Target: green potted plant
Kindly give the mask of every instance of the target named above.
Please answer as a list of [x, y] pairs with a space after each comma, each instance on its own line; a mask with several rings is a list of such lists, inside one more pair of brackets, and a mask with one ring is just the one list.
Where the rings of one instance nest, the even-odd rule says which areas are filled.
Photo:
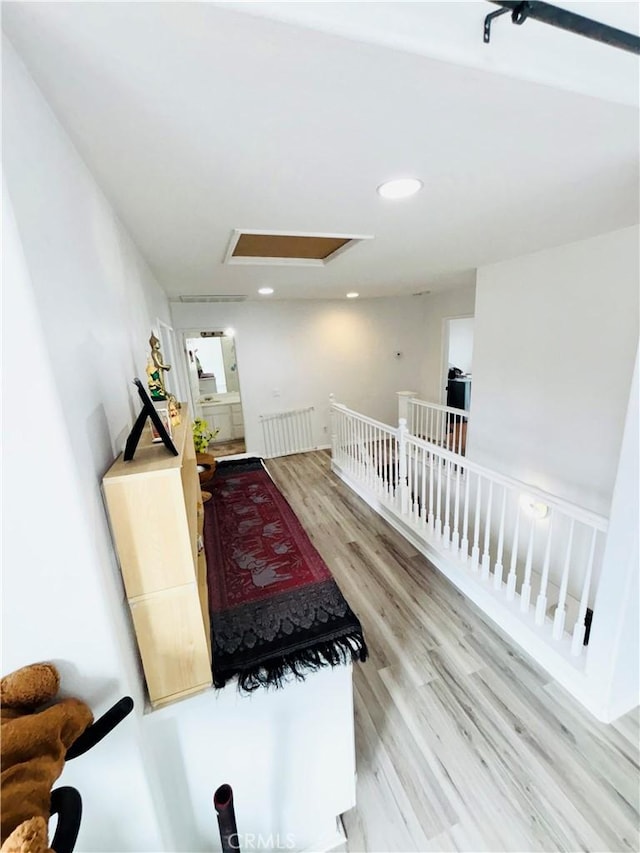
[[203, 453], [207, 450], [209, 443], [215, 438], [219, 431], [217, 428], [214, 432], [211, 430], [206, 420], [202, 418], [195, 418], [192, 425], [193, 439], [196, 452]]

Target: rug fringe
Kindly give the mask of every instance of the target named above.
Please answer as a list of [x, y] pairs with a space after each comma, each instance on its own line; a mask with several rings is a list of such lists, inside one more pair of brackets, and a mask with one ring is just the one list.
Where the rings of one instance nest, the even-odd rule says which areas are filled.
[[229, 678], [238, 675], [238, 691], [251, 692], [261, 687], [272, 687], [281, 688], [291, 674], [299, 681], [304, 680], [308, 672], [312, 672], [328, 666], [334, 667], [352, 661], [366, 662], [368, 655], [367, 645], [361, 632], [356, 632], [339, 638], [323, 642], [295, 652], [265, 661], [253, 668], [245, 669], [241, 672], [230, 673], [221, 681], [214, 677], [214, 685], [219, 688], [224, 686]]

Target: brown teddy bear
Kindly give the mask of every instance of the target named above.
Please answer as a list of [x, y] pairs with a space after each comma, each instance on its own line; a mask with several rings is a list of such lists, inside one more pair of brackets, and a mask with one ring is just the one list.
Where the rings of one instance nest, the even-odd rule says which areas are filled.
[[39, 663], [22, 668], [0, 680], [1, 789], [2, 803], [1, 829], [2, 853], [41, 853], [48, 850], [48, 820], [50, 816], [52, 787], [62, 771], [67, 751], [92, 723], [94, 717], [89, 707], [79, 699], [67, 698], [51, 704], [58, 692], [60, 681], [58, 670], [51, 663]]

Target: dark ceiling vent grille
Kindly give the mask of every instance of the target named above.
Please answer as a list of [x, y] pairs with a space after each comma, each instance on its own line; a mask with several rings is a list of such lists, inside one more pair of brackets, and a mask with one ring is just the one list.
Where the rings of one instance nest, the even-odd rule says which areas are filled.
[[205, 294], [201, 295], [182, 295], [171, 301], [178, 301], [184, 303], [223, 303], [242, 302], [247, 299], [247, 295], [210, 295]]

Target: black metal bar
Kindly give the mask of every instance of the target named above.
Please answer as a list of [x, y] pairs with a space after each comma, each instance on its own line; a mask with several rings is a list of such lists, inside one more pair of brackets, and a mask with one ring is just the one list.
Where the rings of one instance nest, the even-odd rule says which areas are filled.
[[132, 697], [123, 697], [90, 726], [85, 731], [68, 749], [66, 755], [67, 761], [77, 757], [83, 754], [94, 746], [113, 730], [133, 709], [134, 703]]
[[240, 850], [233, 799], [233, 792], [231, 786], [227, 784], [223, 784], [215, 791], [213, 801], [217, 815], [222, 849], [222, 853], [240, 853]]
[[491, 25], [492, 21], [496, 18], [507, 13], [510, 10], [506, 9], [501, 9], [494, 12], [490, 13], [485, 17], [484, 26], [484, 43], [490, 43]]
[[73, 853], [80, 827], [82, 815], [82, 802], [80, 794], [75, 788], [65, 786], [53, 790], [51, 794], [50, 807], [51, 816], [58, 814], [58, 821], [51, 847], [54, 853]]
[[[545, 2], [514, 0], [489, 0], [493, 3], [513, 12], [512, 19], [514, 23], [522, 23], [527, 17], [541, 22], [632, 53], [640, 54], [640, 37]], [[487, 32], [487, 19], [485, 19], [485, 32], [484, 41], [488, 43]]]

